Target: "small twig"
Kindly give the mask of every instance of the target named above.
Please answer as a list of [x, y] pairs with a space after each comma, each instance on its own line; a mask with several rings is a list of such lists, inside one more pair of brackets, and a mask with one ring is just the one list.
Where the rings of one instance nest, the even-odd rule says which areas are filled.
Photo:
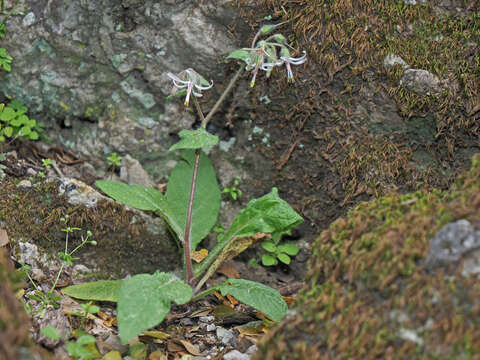
[[52, 166], [55, 171], [59, 176], [59, 177], [64, 178], [64, 175], [60, 169], [57, 165], [55, 160], [53, 160], [51, 166], [52, 164]]

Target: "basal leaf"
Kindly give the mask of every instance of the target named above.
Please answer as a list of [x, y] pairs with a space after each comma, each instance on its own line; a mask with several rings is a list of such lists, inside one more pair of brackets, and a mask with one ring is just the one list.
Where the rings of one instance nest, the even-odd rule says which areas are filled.
[[161, 211], [164, 207], [165, 198], [161, 192], [153, 188], [141, 185], [128, 185], [121, 182], [106, 180], [99, 181], [96, 181], [96, 185], [106, 194], [116, 200], [126, 205], [142, 210]]
[[69, 296], [79, 299], [85, 300], [108, 301], [114, 302], [118, 301], [118, 292], [124, 280], [102, 280], [98, 281], [92, 282], [69, 286], [63, 289], [62, 288], [62, 293]]
[[219, 140], [218, 137], [209, 133], [203, 128], [200, 128], [195, 130], [184, 130], [180, 131], [179, 136], [181, 140], [177, 143], [170, 147], [169, 152], [177, 149], [196, 149], [205, 147], [209, 146], [213, 146], [217, 144]]
[[258, 233], [265, 233], [284, 232], [298, 225], [303, 221], [302, 217], [291, 208], [288, 203], [283, 200], [279, 197], [277, 188], [273, 188], [270, 193], [258, 199], [251, 200], [245, 209], [241, 210], [237, 215], [230, 228], [225, 234], [223, 238], [210, 252], [205, 260], [195, 268], [195, 273], [197, 277], [202, 273], [210, 266], [207, 273], [201, 280], [197, 288], [203, 284], [215, 271], [221, 263], [214, 259], [218, 259], [226, 258], [225, 252], [231, 252], [230, 244], [237, 239], [252, 236]]
[[[208, 157], [202, 152], [200, 160], [193, 209], [191, 229], [191, 251], [195, 250], [200, 241], [207, 236], [211, 229], [215, 225], [219, 211], [221, 194], [214, 169]], [[182, 241], [185, 227], [195, 158], [195, 151], [191, 150], [185, 150], [182, 154], [183, 160], [179, 162], [171, 174], [167, 188], [166, 197], [171, 213], [172, 220], [176, 225], [176, 227], [172, 227]]]
[[274, 289], [260, 283], [242, 279], [229, 279], [215, 287], [220, 291], [223, 296], [230, 295], [234, 297], [239, 301], [253, 307], [266, 315], [271, 319], [275, 321], [281, 321], [287, 312], [288, 308], [280, 293]]
[[119, 332], [122, 343], [126, 343], [143, 331], [153, 327], [161, 323], [170, 310], [172, 300], [177, 304], [183, 304], [189, 301], [192, 296], [192, 288], [171, 274], [165, 273], [158, 273], [153, 275], [145, 274], [136, 275], [124, 282], [120, 289], [117, 308]]

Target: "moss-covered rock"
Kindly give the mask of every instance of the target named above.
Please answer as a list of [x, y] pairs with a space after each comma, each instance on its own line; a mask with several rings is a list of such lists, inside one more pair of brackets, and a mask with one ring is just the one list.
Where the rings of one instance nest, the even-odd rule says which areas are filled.
[[480, 352], [480, 281], [477, 276], [462, 273], [466, 261], [475, 258], [475, 250], [465, 255], [460, 260], [433, 267], [429, 266], [426, 261], [432, 239], [441, 228], [454, 221], [465, 219], [478, 229], [480, 222], [480, 155], [475, 155], [471, 170], [459, 177], [448, 192], [419, 192], [403, 195], [395, 194], [362, 203], [348, 213], [347, 217], [336, 220], [315, 242], [305, 287], [298, 299], [295, 312], [265, 338], [255, 359], [475, 359]]

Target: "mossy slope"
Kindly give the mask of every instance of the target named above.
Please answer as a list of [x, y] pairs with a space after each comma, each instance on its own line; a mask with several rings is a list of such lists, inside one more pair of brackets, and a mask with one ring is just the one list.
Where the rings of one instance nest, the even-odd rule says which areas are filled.
[[405, 195], [394, 194], [360, 204], [344, 218], [338, 218], [315, 242], [305, 287], [296, 304], [297, 313], [271, 332], [263, 341], [256, 359], [478, 359], [480, 352], [480, 280], [475, 277], [463, 277], [460, 266], [443, 267], [428, 271], [424, 263], [429, 247], [429, 240], [444, 224], [464, 218], [477, 227], [480, 223], [480, 155], [475, 155], [471, 170], [460, 176], [448, 192], [432, 192], [420, 191]]

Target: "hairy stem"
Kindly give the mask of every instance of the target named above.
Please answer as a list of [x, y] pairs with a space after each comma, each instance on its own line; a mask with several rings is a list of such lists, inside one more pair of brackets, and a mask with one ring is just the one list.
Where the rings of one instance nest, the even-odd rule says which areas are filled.
[[[190, 285], [193, 278], [193, 271], [191, 255], [191, 251], [190, 240], [191, 242], [190, 232], [192, 216], [193, 208], [194, 198], [196, 187], [198, 172], [201, 150], [197, 148], [196, 153], [195, 162], [190, 191], [190, 195], [187, 214], [184, 238], [184, 249], [185, 263], [186, 269], [185, 282]], [[195, 102], [197, 102], [195, 98]]]
[[[185, 282], [190, 285], [194, 276], [191, 255], [191, 247], [190, 240], [191, 242], [190, 232], [193, 208], [194, 199], [196, 187], [200, 157], [201, 153], [201, 149], [197, 149], [196, 152], [195, 162], [190, 192], [186, 223], [184, 237], [184, 249], [185, 269], [186, 273], [185, 278]], [[243, 64], [238, 70], [222, 94], [206, 117], [204, 116], [198, 101], [195, 96], [193, 98], [196, 109], [200, 117], [202, 122], [201, 126], [205, 129], [208, 122], [217, 110], [233, 87], [236, 82], [239, 78], [243, 71]]]

